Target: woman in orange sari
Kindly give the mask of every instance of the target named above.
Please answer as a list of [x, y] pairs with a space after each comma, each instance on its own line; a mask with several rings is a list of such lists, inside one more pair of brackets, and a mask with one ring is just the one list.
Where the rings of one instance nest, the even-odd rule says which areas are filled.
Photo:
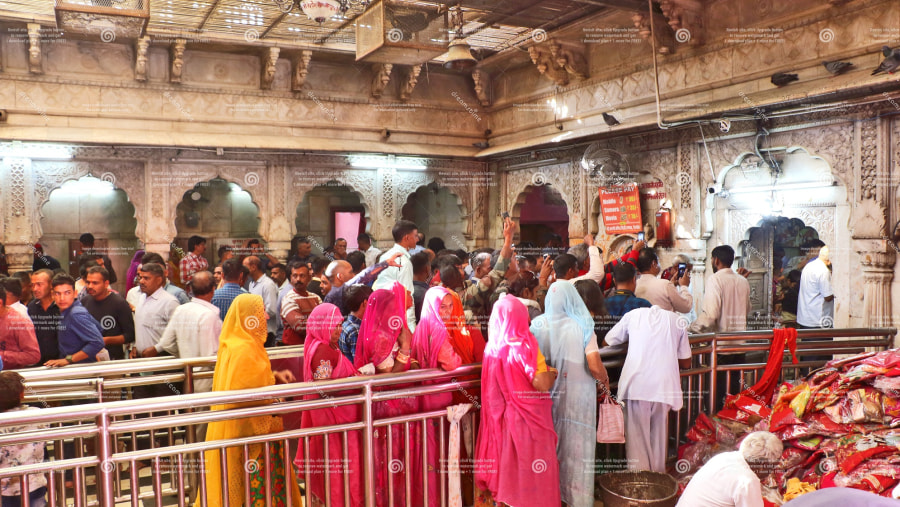
[[[266, 455], [264, 444], [250, 444], [244, 456], [243, 445], [229, 447], [225, 449], [227, 467], [223, 474], [221, 467], [221, 450], [205, 451], [206, 505], [224, 505], [224, 495], [228, 494], [229, 506], [266, 507], [266, 490], [271, 489], [272, 505], [278, 507], [286, 506], [286, 489], [292, 489], [292, 505], [300, 506], [299, 488], [290, 474], [286, 474], [285, 450], [279, 441], [269, 443], [269, 453]], [[223, 323], [213, 382], [213, 391], [225, 391], [256, 388], [295, 381], [293, 374], [288, 370], [273, 373], [264, 345], [267, 333], [265, 306], [259, 295], [243, 294], [235, 298]], [[207, 442], [270, 434], [284, 431], [281, 416], [264, 416], [209, 422], [206, 438]], [[211, 406], [212, 411], [268, 405], [271, 400]], [[245, 504], [245, 479], [250, 483], [250, 502]], [[266, 484], [267, 469], [273, 483]], [[198, 497], [195, 507], [203, 505]]]

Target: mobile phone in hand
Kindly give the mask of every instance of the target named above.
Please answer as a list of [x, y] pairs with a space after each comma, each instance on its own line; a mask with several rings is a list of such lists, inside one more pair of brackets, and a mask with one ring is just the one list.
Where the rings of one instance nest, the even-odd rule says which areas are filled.
[[501, 216], [504, 221], [508, 218], [510, 217], [510, 215], [508, 211], [503, 211], [505, 212], [502, 212]]
[[639, 241], [643, 242], [645, 237], [645, 233], [643, 232], [639, 232], [637, 235], [637, 241]]
[[684, 276], [686, 269], [686, 264], [684, 263], [679, 263], [678, 268], [678, 277], [680, 278]]

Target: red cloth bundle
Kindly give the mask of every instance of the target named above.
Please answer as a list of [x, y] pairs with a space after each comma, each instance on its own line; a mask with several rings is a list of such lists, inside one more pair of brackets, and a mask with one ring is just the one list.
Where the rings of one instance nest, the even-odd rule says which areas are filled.
[[836, 455], [839, 468], [844, 474], [848, 474], [863, 462], [871, 458], [883, 455], [895, 453], [897, 450], [894, 446], [880, 445], [873, 447], [864, 446], [864, 450], [859, 448], [859, 442], [838, 449]]
[[793, 364], [797, 364], [796, 349], [797, 330], [792, 328], [773, 329], [773, 337], [768, 354], [766, 367], [759, 381], [751, 387], [742, 391], [739, 395], [746, 395], [758, 399], [770, 399], [777, 386], [781, 375], [785, 346], [790, 350]]

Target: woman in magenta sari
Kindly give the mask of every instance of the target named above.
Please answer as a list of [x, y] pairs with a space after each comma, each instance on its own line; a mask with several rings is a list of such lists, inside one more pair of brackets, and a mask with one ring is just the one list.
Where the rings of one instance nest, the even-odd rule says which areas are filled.
[[481, 419], [475, 457], [475, 474], [476, 486], [480, 491], [475, 505], [491, 505], [502, 503], [515, 507], [560, 506], [559, 471], [556, 453], [557, 440], [552, 417], [552, 402], [547, 393], [555, 383], [556, 371], [548, 367], [530, 330], [528, 312], [525, 306], [514, 297], [504, 296], [494, 306], [489, 323], [489, 339], [483, 358]]
[[[412, 342], [412, 357], [416, 359], [422, 368], [438, 368], [448, 372], [464, 364], [470, 364], [476, 362], [473, 340], [465, 323], [462, 306], [457, 295], [445, 287], [432, 287], [425, 294], [420, 320], [416, 328]], [[426, 421], [428, 466], [428, 505], [440, 505], [440, 481], [447, 471], [438, 465], [443, 462], [438, 444], [440, 427], [438, 418]], [[447, 392], [422, 397], [421, 406], [423, 412], [445, 409], [454, 402], [454, 393]], [[424, 482], [418, 481], [413, 484], [413, 505], [424, 505], [423, 495]], [[415, 471], [422, 471], [422, 456], [420, 453], [415, 461]], [[484, 346], [482, 339], [481, 352]]]
[[[403, 372], [417, 367], [415, 360], [410, 358], [410, 346], [412, 335], [406, 323], [406, 309], [412, 306], [412, 298], [403, 286], [395, 282], [390, 289], [380, 289], [373, 292], [368, 301], [358, 337], [354, 366], [358, 370], [380, 373]], [[413, 472], [404, 466], [405, 451], [403, 425], [391, 425], [390, 430], [392, 447], [388, 448], [388, 432], [384, 427], [376, 428], [374, 435], [375, 473], [375, 486], [376, 506], [383, 507], [406, 504], [405, 485], [405, 473]], [[420, 409], [417, 398], [411, 397], [374, 403], [373, 414], [376, 420], [414, 413]], [[409, 424], [410, 456], [416, 456], [420, 450], [419, 437], [414, 424]]]
[[[335, 433], [324, 436], [309, 437], [309, 460], [304, 459], [304, 444], [301, 440], [294, 462], [298, 469], [300, 479], [305, 480], [308, 472], [310, 479], [308, 486], [313, 497], [313, 505], [329, 505], [339, 507], [364, 505], [362, 481], [364, 470], [360, 453], [361, 445], [361, 434], [357, 431], [346, 433], [348, 456], [343, 457], [343, 434]], [[352, 377], [357, 371], [338, 348], [338, 340], [341, 332], [342, 316], [339, 309], [334, 305], [326, 303], [317, 306], [308, 317], [302, 378], [303, 382], [312, 382]], [[347, 405], [302, 412], [301, 428], [330, 426], [356, 422], [361, 419], [358, 405]], [[326, 501], [325, 472], [329, 474], [329, 502]], [[344, 470], [349, 478], [348, 492], [345, 499]], [[326, 464], [324, 449], [326, 437], [328, 448], [328, 461]], [[321, 395], [306, 395], [303, 399], [319, 399]]]

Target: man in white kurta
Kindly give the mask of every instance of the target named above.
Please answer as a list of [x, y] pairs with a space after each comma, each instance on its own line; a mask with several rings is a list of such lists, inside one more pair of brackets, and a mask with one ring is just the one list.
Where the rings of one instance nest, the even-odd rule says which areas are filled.
[[815, 259], [808, 262], [801, 272], [797, 313], [797, 323], [805, 327], [816, 328], [833, 327], [834, 322], [833, 307], [834, 293], [831, 281], [831, 272], [828, 266], [828, 250], [827, 246], [821, 246]]
[[626, 455], [629, 468], [635, 470], [649, 470], [665, 473], [667, 419], [669, 410], [681, 410], [683, 403], [679, 368], [689, 368], [691, 363], [691, 351], [686, 330], [678, 322], [679, 315], [656, 306], [648, 308], [638, 308], [627, 312], [607, 334], [605, 340], [611, 346], [629, 342], [627, 354], [618, 385], [618, 399], [625, 401], [626, 445]]

